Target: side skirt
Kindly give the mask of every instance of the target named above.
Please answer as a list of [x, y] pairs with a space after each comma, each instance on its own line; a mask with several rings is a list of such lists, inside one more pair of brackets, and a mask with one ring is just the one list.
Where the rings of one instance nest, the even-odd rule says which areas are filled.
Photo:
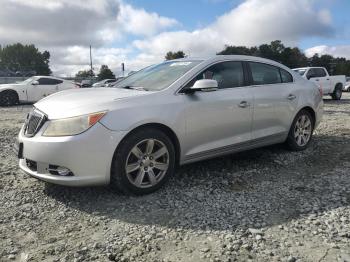
[[211, 158], [213, 158], [237, 152], [246, 151], [252, 149], [261, 147], [275, 144], [284, 142], [287, 137], [287, 133], [283, 132], [278, 134], [273, 135], [262, 138], [252, 140], [247, 142], [243, 142], [238, 144], [230, 145], [223, 147], [202, 152], [186, 156], [180, 164], [182, 165]]

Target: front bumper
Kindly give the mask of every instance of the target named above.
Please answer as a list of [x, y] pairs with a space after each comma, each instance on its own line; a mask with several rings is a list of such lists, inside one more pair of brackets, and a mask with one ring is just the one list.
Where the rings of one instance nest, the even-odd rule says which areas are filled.
[[[48, 123], [47, 122], [34, 137], [26, 137], [23, 133], [23, 127], [18, 136], [18, 142], [23, 145], [22, 159], [19, 160], [19, 167], [28, 174], [41, 180], [52, 183], [69, 186], [107, 185], [110, 180], [110, 172], [114, 151], [126, 132], [120, 132], [112, 131], [103, 126], [102, 124], [98, 123], [84, 133], [75, 136], [55, 137], [43, 137], [42, 133]], [[63, 176], [50, 172], [53, 166], [67, 168], [73, 173], [69, 176]]]

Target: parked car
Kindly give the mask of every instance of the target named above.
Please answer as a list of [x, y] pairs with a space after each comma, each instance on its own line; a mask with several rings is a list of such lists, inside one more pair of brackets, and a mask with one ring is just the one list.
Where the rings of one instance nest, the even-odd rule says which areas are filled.
[[350, 92], [350, 77], [346, 77], [346, 82], [344, 86], [343, 91], [345, 91]]
[[88, 79], [86, 80], [82, 80], [80, 84], [80, 87], [83, 88], [87, 88], [92, 87], [93, 82], [91, 82], [93, 81]]
[[0, 70], [0, 77], [15, 77], [16, 75], [16, 73], [11, 70], [7, 69], [3, 69], [5, 68], [1, 69]]
[[103, 80], [93, 84], [92, 87], [104, 87], [108, 84], [116, 81], [116, 79], [105, 79]]
[[113, 88], [67, 90], [43, 99], [35, 104], [19, 134], [16, 146], [20, 168], [33, 177], [52, 183], [70, 186], [109, 185], [126, 193], [143, 194], [153, 192], [162, 186], [174, 172], [176, 166], [249, 149], [285, 142], [291, 150], [305, 150], [310, 143], [313, 132], [322, 119], [323, 103], [321, 92], [315, 84], [302, 78], [299, 74], [276, 62], [261, 58], [245, 56], [217, 56], [207, 59], [183, 59], [168, 61], [148, 67], [124, 79]]
[[19, 83], [9, 84], [4, 84], [0, 85], [0, 106], [9, 106], [25, 102], [36, 102], [43, 98], [52, 94], [56, 92], [68, 89], [79, 87], [72, 82], [57, 78], [48, 76], [34, 76], [24, 81]]
[[314, 82], [322, 88], [322, 91], [324, 95], [329, 95], [335, 100], [340, 100], [342, 95], [342, 91], [346, 81], [345, 76], [345, 75], [330, 76], [327, 71], [326, 68], [322, 67], [306, 67], [302, 68], [298, 68], [292, 69], [297, 72], [303, 77], [309, 80]]
[[105, 87], [112, 87], [124, 79], [124, 77], [120, 77], [116, 78], [116, 80], [105, 85]]

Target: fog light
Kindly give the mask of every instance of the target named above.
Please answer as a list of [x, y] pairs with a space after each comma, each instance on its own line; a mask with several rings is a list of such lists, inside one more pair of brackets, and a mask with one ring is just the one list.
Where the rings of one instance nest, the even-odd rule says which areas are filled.
[[54, 175], [65, 176], [73, 176], [73, 174], [68, 168], [54, 165], [49, 165], [49, 172]]
[[57, 170], [56, 170], [59, 175], [64, 176], [70, 175], [71, 171], [67, 168], [63, 167], [58, 167]]

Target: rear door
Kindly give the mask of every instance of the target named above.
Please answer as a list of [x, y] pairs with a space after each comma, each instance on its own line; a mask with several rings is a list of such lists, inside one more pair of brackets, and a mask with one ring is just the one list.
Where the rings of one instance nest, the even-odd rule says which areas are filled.
[[233, 61], [218, 63], [207, 68], [188, 83], [185, 88], [192, 87], [196, 80], [203, 79], [213, 79], [217, 81], [219, 86], [218, 90], [214, 91], [199, 91], [192, 94], [184, 94], [186, 106], [186, 120], [187, 132], [184, 152], [186, 160], [190, 160], [194, 158], [204, 158], [214, 154], [224, 153], [226, 149], [228, 152], [236, 145], [250, 142], [251, 138], [252, 110], [252, 96], [251, 89], [246, 84], [242, 62]]
[[268, 142], [277, 141], [283, 138], [288, 133], [291, 122], [296, 112], [297, 102], [297, 95], [293, 89], [293, 78], [291, 74], [285, 70], [272, 65], [254, 62], [249, 62], [248, 65], [251, 72], [251, 78], [254, 101], [253, 123], [252, 134], [253, 141], [258, 142]]

